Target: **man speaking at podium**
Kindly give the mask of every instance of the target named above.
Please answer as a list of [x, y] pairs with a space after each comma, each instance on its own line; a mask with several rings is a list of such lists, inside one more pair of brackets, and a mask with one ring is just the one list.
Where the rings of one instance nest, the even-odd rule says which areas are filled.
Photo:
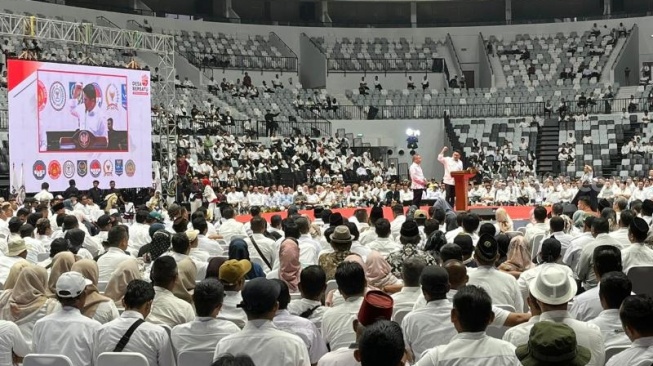
[[454, 151], [451, 157], [445, 157], [444, 154], [448, 151], [448, 147], [444, 146], [442, 150], [438, 156], [438, 161], [444, 165], [444, 169], [443, 182], [446, 188], [446, 200], [451, 207], [455, 207], [455, 184], [454, 180], [451, 175], [451, 172], [459, 171], [463, 170], [463, 163], [460, 159], [461, 154], [457, 151]]
[[81, 83], [76, 85], [73, 95], [74, 99], [78, 100], [80, 94], [82, 94], [82, 103], [71, 105], [71, 113], [76, 119], [78, 123], [77, 130], [85, 130], [90, 132], [96, 137], [107, 137], [107, 129], [106, 124], [101, 115], [99, 108], [96, 108], [97, 98], [96, 90], [94, 85], [88, 84], [82, 88]]

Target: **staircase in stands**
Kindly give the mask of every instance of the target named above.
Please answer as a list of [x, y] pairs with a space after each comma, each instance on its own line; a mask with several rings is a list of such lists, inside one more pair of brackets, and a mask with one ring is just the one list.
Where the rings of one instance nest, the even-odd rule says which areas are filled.
[[536, 149], [538, 161], [537, 168], [537, 175], [542, 176], [548, 174], [553, 173], [555, 165], [557, 168], [558, 160], [557, 162], [558, 149], [560, 145], [559, 140], [559, 125], [556, 118], [550, 118], [545, 120], [540, 129], [537, 140], [537, 149]]
[[639, 122], [635, 119], [630, 119], [630, 127], [628, 130], [624, 129], [623, 134], [623, 140], [617, 142], [617, 154], [611, 157], [609, 166], [605, 170], [606, 172], [610, 172], [612, 176], [620, 176], [620, 171], [618, 166], [621, 165], [622, 161], [625, 156], [621, 152], [622, 146], [626, 144], [632, 139], [635, 134], [641, 133], [641, 126]]

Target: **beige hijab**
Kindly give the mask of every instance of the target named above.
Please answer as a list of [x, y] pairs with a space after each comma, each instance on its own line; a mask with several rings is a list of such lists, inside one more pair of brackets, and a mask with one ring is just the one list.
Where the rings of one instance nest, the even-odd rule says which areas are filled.
[[190, 257], [187, 257], [177, 263], [178, 269], [178, 276], [172, 291], [175, 296], [192, 304], [192, 296], [196, 281], [197, 271], [196, 266]]
[[392, 269], [388, 263], [378, 251], [371, 251], [368, 255], [364, 266], [368, 283], [369, 286], [382, 289], [386, 286], [395, 284], [399, 281], [392, 273]]
[[497, 222], [500, 233], [504, 233], [514, 231], [513, 223], [510, 217], [507, 212], [504, 208], [498, 208], [495, 213], [495, 217]]
[[56, 293], [56, 284], [60, 276], [64, 273], [71, 271], [72, 267], [76, 260], [75, 256], [71, 251], [59, 252], [61, 253], [56, 254], [52, 261], [52, 265], [50, 275], [48, 281], [48, 296], [54, 297]]
[[30, 263], [27, 267], [23, 268], [20, 272], [12, 289], [4, 291], [0, 297], [0, 317], [5, 320], [12, 321], [18, 321], [37, 311], [45, 304], [48, 299], [46, 294], [47, 272], [45, 268], [31, 264]]
[[138, 263], [135, 259], [128, 259], [119, 264], [109, 280], [105, 291], [104, 295], [114, 301], [117, 307], [123, 307], [122, 301], [128, 284], [135, 279], [143, 279], [139, 268]]
[[98, 290], [97, 287], [99, 275], [99, 270], [95, 261], [87, 259], [83, 259], [75, 263], [74, 263], [71, 270], [80, 273], [87, 279], [92, 281], [92, 284], [86, 287], [86, 298], [84, 306], [82, 310], [83, 315], [92, 318], [94, 317], [98, 306], [102, 303], [112, 301], [110, 298], [101, 295]]
[[499, 270], [510, 272], [523, 272], [535, 266], [534, 265], [531, 259], [530, 251], [528, 250], [526, 241], [523, 236], [515, 236], [510, 242], [507, 253], [507, 260], [499, 266]]
[[13, 289], [16, 283], [18, 276], [22, 270], [30, 265], [29, 261], [23, 259], [15, 263], [11, 268], [8, 276], [5, 282], [4, 286], [4, 290]]

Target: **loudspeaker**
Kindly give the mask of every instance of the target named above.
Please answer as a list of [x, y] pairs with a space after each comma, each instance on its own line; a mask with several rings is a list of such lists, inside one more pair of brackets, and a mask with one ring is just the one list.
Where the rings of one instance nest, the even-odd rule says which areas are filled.
[[482, 222], [483, 221], [490, 221], [495, 220], [495, 213], [496, 209], [490, 208], [481, 208], [477, 209], [471, 209], [470, 212], [475, 214], [478, 215]]
[[369, 108], [367, 118], [368, 120], [372, 120], [375, 119], [378, 113], [379, 109], [373, 106], [369, 106]]
[[432, 68], [432, 72], [438, 73], [442, 73], [444, 70], [444, 59], [442, 58], [433, 58]]

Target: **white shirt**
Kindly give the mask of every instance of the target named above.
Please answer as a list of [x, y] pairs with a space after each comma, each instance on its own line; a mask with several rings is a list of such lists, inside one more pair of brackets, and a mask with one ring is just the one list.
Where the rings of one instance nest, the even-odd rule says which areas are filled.
[[412, 163], [409, 169], [409, 175], [411, 179], [411, 189], [424, 189], [426, 181], [421, 167], [418, 163]]
[[151, 311], [146, 320], [152, 324], [167, 325], [171, 327], [192, 321], [195, 317], [195, 312], [193, 306], [187, 302], [178, 298], [170, 291], [164, 288], [158, 286], [154, 286], [155, 293], [155, 297], [153, 301]]
[[137, 254], [141, 247], [151, 242], [151, 238], [149, 235], [149, 225], [138, 223], [133, 223], [129, 228], [129, 246], [128, 251], [133, 252]]
[[401, 249], [401, 245], [390, 238], [381, 238], [377, 237], [377, 238], [364, 246], [370, 249], [379, 252], [382, 256], [387, 257], [391, 253], [397, 251]]
[[[563, 256], [571, 245], [571, 242], [573, 238], [572, 236], [561, 231], [562, 232], [554, 232], [550, 234], [550, 236], [554, 236], [561, 244], [561, 256]], [[541, 247], [540, 245], [540, 251], [537, 253], [541, 252]]]
[[[551, 311], [540, 314], [539, 321], [550, 321], [567, 324], [575, 331], [578, 344], [589, 349], [591, 354], [591, 359], [587, 366], [604, 366], [604, 348], [602, 335], [598, 326], [573, 319], [567, 311]], [[528, 322], [508, 329], [502, 338], [516, 346], [526, 344], [527, 345], [531, 329], [535, 322]]]
[[10, 257], [4, 256], [0, 256], [0, 283], [4, 284], [6, 281], [10, 271], [13, 265], [25, 259], [21, 258], [23, 257], [15, 256]]
[[119, 317], [120, 314], [114, 302], [115, 301], [106, 301], [99, 304], [96, 309], [93, 319], [96, 320], [102, 324], [105, 324]]
[[304, 312], [311, 309], [316, 308], [308, 318], [310, 320], [321, 330], [322, 319], [323, 315], [327, 308], [320, 303], [322, 302], [306, 299], [305, 297], [300, 299], [291, 300], [288, 306], [288, 310], [291, 314], [299, 316]]
[[[627, 228], [621, 228], [609, 233], [609, 237], [610, 236], [618, 242], [623, 243], [625, 243], [625, 248], [628, 247], [628, 243], [630, 243], [628, 236], [628, 233], [629, 229]], [[622, 251], [622, 256], [623, 254], [623, 249]], [[625, 271], [625, 266], [624, 269]]]
[[588, 321], [588, 324], [593, 324], [599, 327], [603, 336], [605, 348], [616, 346], [626, 346], [631, 345], [631, 341], [625, 333], [619, 315], [619, 309], [608, 309], [603, 311], [594, 319]]
[[452, 157], [444, 157], [443, 154], [438, 154], [438, 161], [444, 165], [444, 170], [443, 183], [450, 185], [454, 185], [454, 180], [451, 176], [451, 172], [463, 170], [463, 165], [462, 160], [455, 161]]
[[208, 253], [212, 257], [218, 256], [222, 256], [224, 252], [223, 248], [220, 245], [217, 241], [210, 239], [204, 235], [199, 234], [198, 237], [198, 244], [197, 248]]
[[125, 260], [135, 260], [134, 258], [127, 254], [119, 248], [115, 247], [111, 247], [98, 259], [97, 263], [99, 271], [98, 281], [109, 281], [116, 268]]
[[224, 319], [232, 322], [240, 328], [244, 327], [247, 321], [247, 317], [245, 313], [242, 309], [236, 306], [242, 302], [242, 297], [240, 291], [225, 291], [225, 296], [223, 300], [223, 304], [220, 312], [218, 316], [219, 319]]
[[593, 270], [593, 253], [595, 248], [602, 245], [612, 245], [622, 250], [622, 244], [617, 242], [607, 234], [598, 234], [594, 240], [590, 241], [582, 248], [577, 268], [576, 268], [575, 272], [579, 280], [583, 281], [583, 286], [586, 290], [596, 286], [597, 284], [597, 280]]
[[335, 350], [339, 348], [347, 347], [354, 342], [356, 337], [352, 326], [353, 322], [357, 315], [363, 300], [362, 296], [348, 297], [343, 304], [327, 309], [323, 315], [322, 326], [322, 334], [329, 345], [331, 350]]
[[575, 270], [578, 264], [580, 258], [580, 254], [583, 247], [588, 243], [594, 239], [590, 232], [584, 232], [578, 236], [573, 239], [562, 260], [564, 264]]
[[415, 310], [406, 315], [402, 322], [401, 326], [405, 337], [405, 342], [412, 351], [415, 359], [419, 359], [423, 352], [434, 347], [448, 344], [457, 333], [451, 320], [451, 311], [453, 306], [450, 300], [446, 299], [428, 302], [426, 306]]
[[506, 304], [514, 306], [517, 309], [523, 309], [523, 299], [516, 280], [514, 276], [498, 270], [493, 267], [482, 266], [468, 273], [469, 279], [468, 284], [480, 286], [486, 290], [492, 299], [494, 305]]
[[[274, 253], [275, 251], [275, 245], [274, 240], [270, 239], [259, 233], [254, 233], [250, 236], [253, 238], [261, 252], [270, 262], [270, 264], [275, 265], [273, 260], [275, 257]], [[258, 252], [252, 243], [251, 239], [248, 237], [244, 239], [248, 246], [248, 250], [251, 256], [259, 256]], [[268, 271], [271, 269], [264, 265], [263, 267], [264, 271]]]
[[70, 307], [64, 307], [64, 308], [37, 321], [34, 327], [33, 340], [33, 352], [39, 354], [55, 354], [64, 355], [70, 358], [73, 366], [87, 366], [93, 364], [93, 354], [92, 350], [94, 333], [101, 327], [100, 323], [92, 319], [85, 317], [78, 309]]
[[0, 365], [12, 365], [12, 350], [18, 357], [23, 357], [30, 353], [30, 347], [21, 333], [17, 325], [10, 321], [0, 320]]
[[621, 250], [623, 271], [627, 273], [629, 269], [635, 266], [653, 266], [653, 249], [645, 245], [638, 243], [632, 243], [627, 245]]
[[599, 296], [600, 282], [599, 285], [591, 289], [590, 289], [575, 297], [569, 309], [570, 315], [574, 318], [581, 321], [588, 321], [597, 317], [603, 310]]
[[35, 200], [40, 202], [47, 201], [52, 201], [54, 197], [51, 193], [46, 190], [42, 190], [34, 196], [34, 198]]
[[328, 352], [326, 344], [320, 332], [313, 322], [307, 319], [292, 314], [287, 310], [278, 310], [273, 320], [273, 324], [279, 329], [298, 336], [305, 344], [308, 350], [311, 364], [315, 364], [322, 356]]
[[214, 361], [224, 354], [233, 354], [231, 355], [244, 354], [250, 356], [256, 366], [309, 366], [311, 363], [306, 346], [302, 340], [297, 336], [281, 330], [277, 329], [272, 322], [265, 320], [256, 320], [252, 321], [248, 321], [242, 331], [224, 338], [218, 342], [214, 352]]
[[394, 218], [394, 219], [391, 223], [391, 235], [395, 237], [398, 237], [400, 233], [401, 227], [406, 220], [406, 216], [405, 215], [401, 215]]
[[47, 252], [44, 247], [42, 241], [31, 237], [26, 237], [22, 239], [24, 239], [25, 243], [28, 253], [26, 258], [29, 262], [34, 264], [38, 262], [38, 254]]
[[[536, 279], [539, 274], [542, 270], [548, 266], [555, 266], [565, 271], [569, 277], [573, 277], [573, 273], [570, 268], [566, 266], [553, 263], [544, 263], [537, 266], [522, 272], [517, 282], [524, 304], [524, 311], [529, 311], [526, 300], [529, 294], [529, 287], [531, 282]], [[515, 309], [518, 311], [521, 309]]]
[[177, 357], [181, 352], [188, 351], [213, 352], [218, 342], [225, 337], [239, 332], [240, 328], [230, 321], [208, 317], [196, 317], [193, 321], [175, 326], [172, 330], [171, 335], [172, 344]]
[[418, 298], [421, 294], [421, 286], [414, 287], [410, 287], [404, 286], [400, 291], [391, 295], [394, 303], [393, 308], [393, 316], [399, 310], [412, 310]]
[[527, 226], [524, 236], [526, 242], [531, 252], [534, 246], [533, 240], [536, 235], [544, 234], [549, 230], [549, 226], [545, 223], [537, 223], [533, 225], [528, 227]]
[[219, 229], [219, 234], [222, 235], [224, 240], [228, 243], [230, 243], [232, 236], [236, 235], [240, 235], [244, 238], [248, 236], [244, 229], [244, 225], [232, 218], [233, 219], [229, 219], [222, 223]]
[[425, 353], [415, 366], [479, 366], [483, 365], [502, 366], [521, 366], [521, 363], [515, 355], [515, 347], [507, 342], [487, 336], [485, 332], [479, 332], [475, 333], [460, 333], [455, 336], [449, 344], [436, 347]]
[[354, 358], [354, 353], [355, 349], [351, 348], [342, 348], [330, 352], [323, 356], [318, 362], [318, 366], [358, 366], [362, 365]]
[[628, 365], [639, 366], [645, 361], [650, 361], [653, 357], [653, 337], [645, 337], [634, 340], [630, 348], [619, 353], [611, 358], [606, 364], [606, 366], [623, 366]]
[[298, 240], [300, 251], [300, 262], [303, 266], [312, 265], [317, 263], [318, 255], [321, 250], [321, 246], [319, 242], [315, 240], [308, 234], [302, 234]]

